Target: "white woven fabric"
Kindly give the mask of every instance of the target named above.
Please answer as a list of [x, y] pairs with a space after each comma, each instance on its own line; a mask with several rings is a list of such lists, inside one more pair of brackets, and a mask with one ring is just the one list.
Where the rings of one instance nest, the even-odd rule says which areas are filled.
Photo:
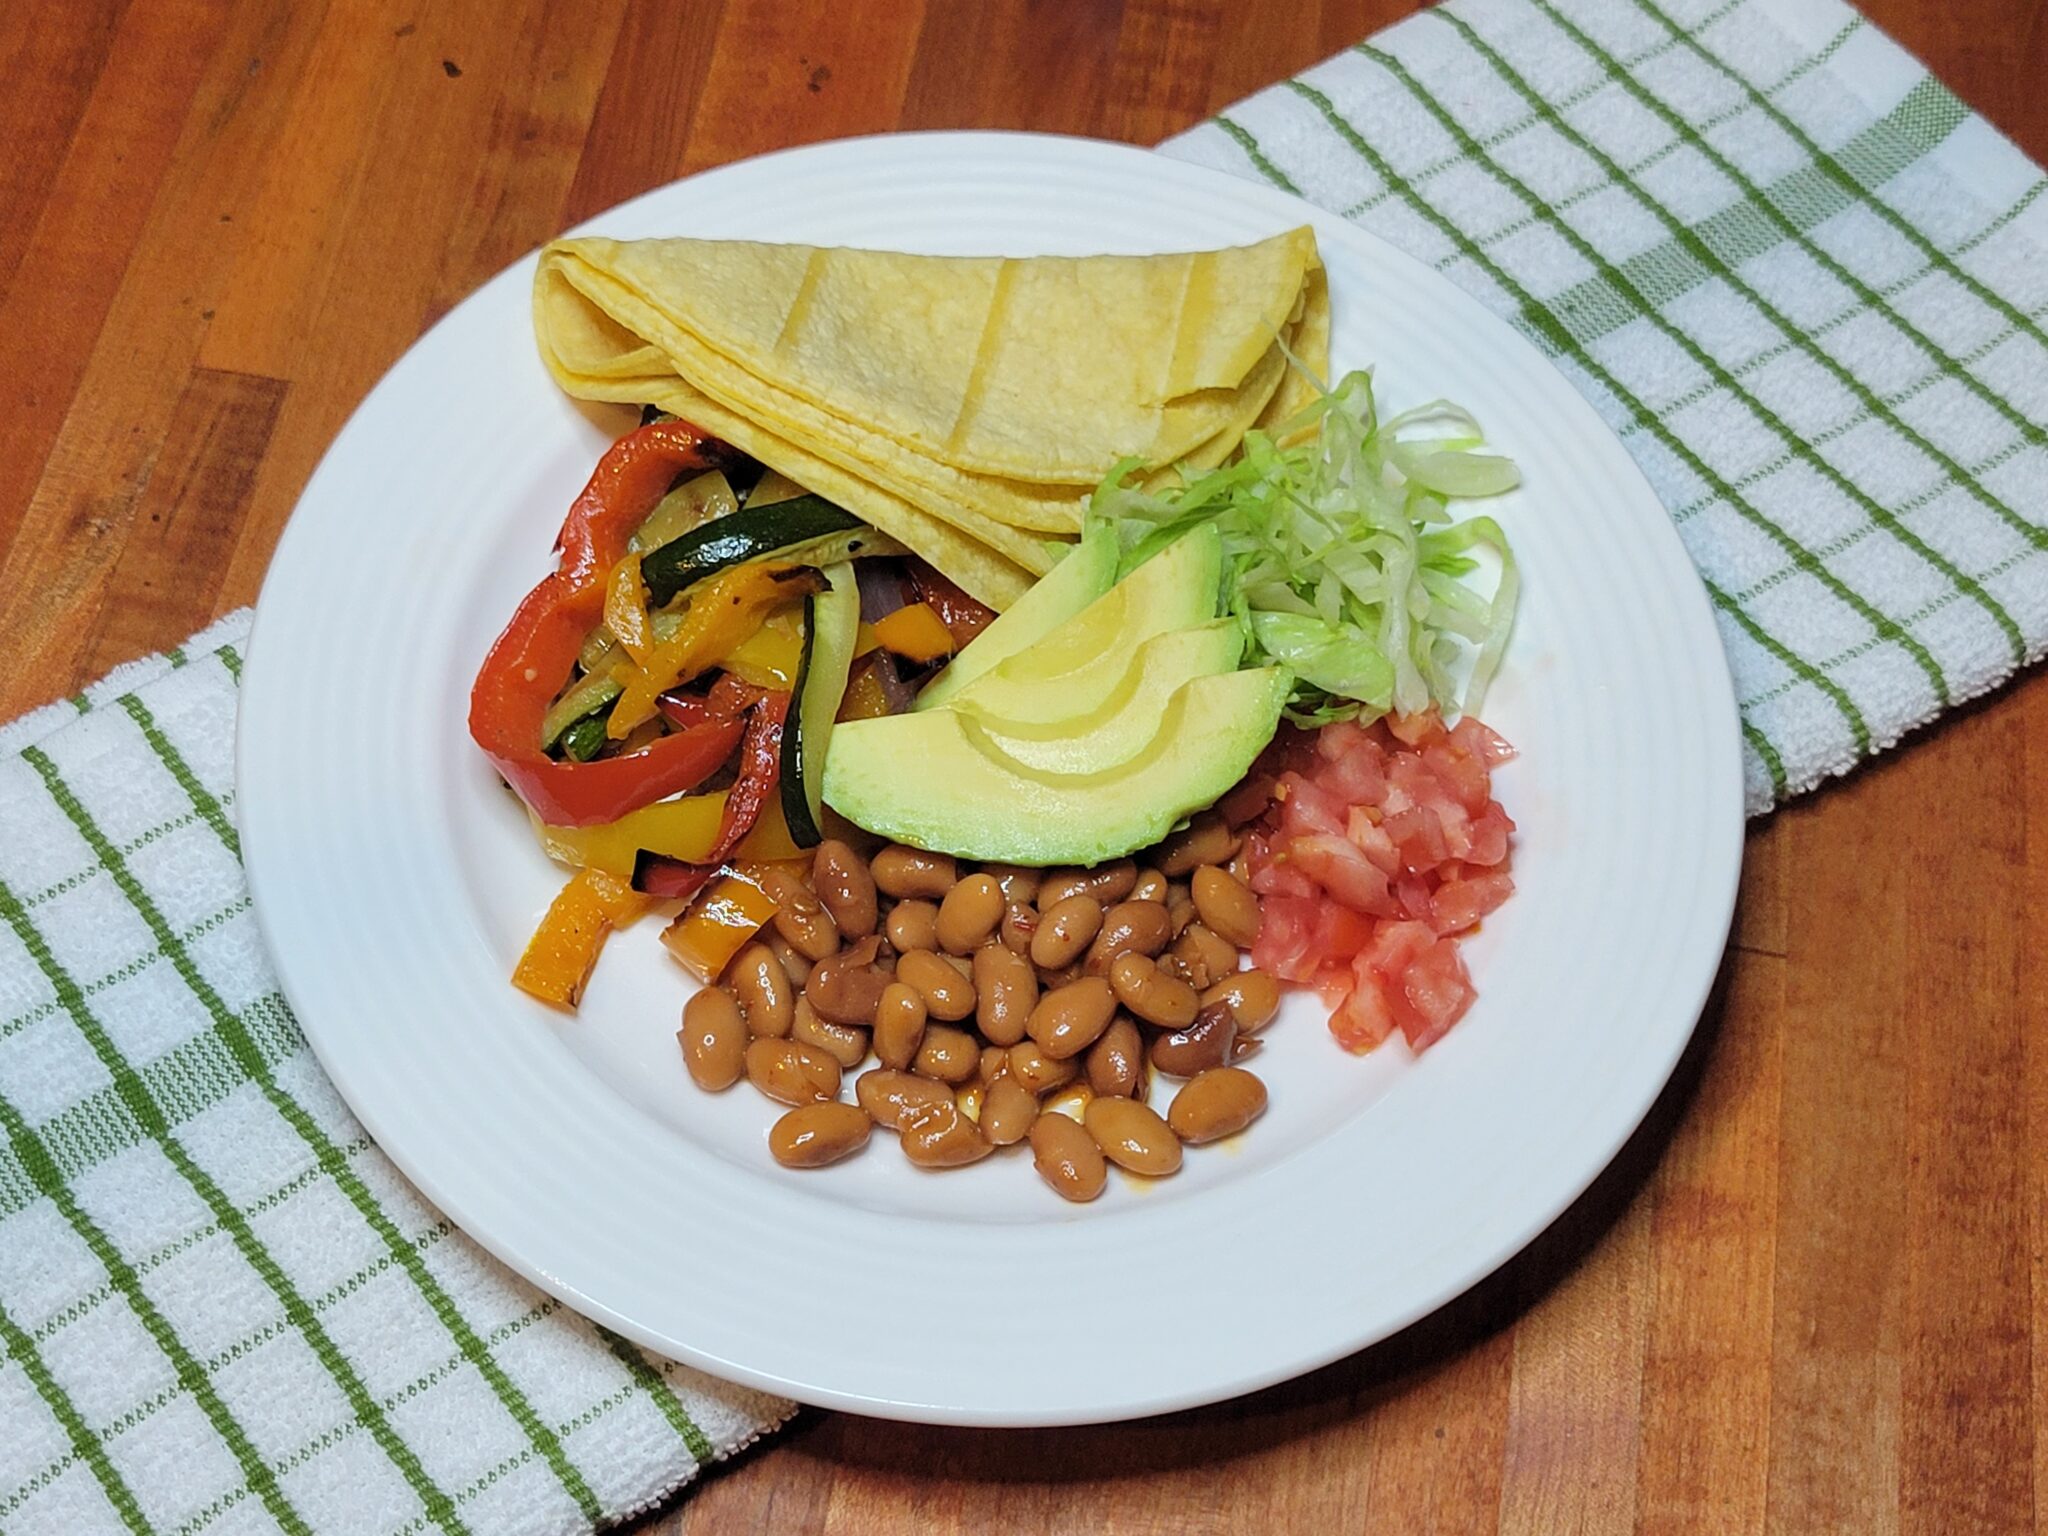
[[0, 1530], [82, 1536], [94, 1532], [574, 1532], [651, 1505], [787, 1416], [790, 1405], [645, 1355], [526, 1285], [454, 1230], [374, 1148], [322, 1074], [283, 1002], [254, 925], [233, 825], [232, 748], [244, 614], [0, 732]]

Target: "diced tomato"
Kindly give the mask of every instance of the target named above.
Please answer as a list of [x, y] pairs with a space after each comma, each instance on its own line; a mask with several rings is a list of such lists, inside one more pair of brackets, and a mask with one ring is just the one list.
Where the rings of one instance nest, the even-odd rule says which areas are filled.
[[1402, 913], [1410, 919], [1427, 922], [1433, 914], [1431, 883], [1420, 875], [1403, 875], [1394, 885], [1394, 894]]
[[1255, 857], [1249, 887], [1260, 896], [1288, 895], [1312, 898], [1320, 892], [1316, 882], [1294, 862], [1269, 859], [1262, 861]]
[[1341, 958], [1355, 952], [1371, 941], [1373, 925], [1368, 916], [1340, 903], [1324, 900], [1319, 905], [1311, 939], [1312, 956]]
[[1380, 723], [1395, 740], [1406, 746], [1420, 748], [1444, 733], [1440, 718], [1433, 708], [1411, 716], [1385, 716]]
[[1344, 1003], [1354, 987], [1354, 978], [1351, 971], [1341, 966], [1325, 965], [1316, 972], [1309, 984], [1318, 994], [1326, 1006], [1334, 1010]]
[[1424, 923], [1413, 919], [1380, 924], [1374, 936], [1370, 949], [1361, 955], [1362, 962], [1381, 980], [1397, 986], [1409, 967], [1437, 943], [1437, 935]]
[[1289, 835], [1318, 832], [1342, 837], [1348, 818], [1348, 807], [1340, 797], [1321, 784], [1291, 771], [1282, 776], [1280, 783], [1280, 830]]
[[1350, 805], [1378, 802], [1384, 792], [1384, 754], [1372, 737], [1354, 722], [1338, 722], [1325, 727], [1318, 733], [1317, 750], [1322, 765], [1316, 774], [1317, 781]]
[[1509, 838], [1515, 825], [1497, 803], [1490, 803], [1470, 826], [1467, 849], [1462, 856], [1467, 863], [1492, 866], [1505, 864], [1509, 854]]
[[1395, 1023], [1385, 995], [1376, 978], [1368, 976], [1356, 982], [1347, 996], [1331, 1015], [1330, 1029], [1340, 1045], [1353, 1052], [1364, 1052], [1381, 1043], [1392, 1031]]
[[1447, 739], [1443, 743], [1431, 745], [1424, 750], [1423, 763], [1467, 812], [1475, 815], [1482, 811], [1491, 798], [1490, 771], [1482, 759]]
[[1412, 1049], [1420, 1051], [1436, 1041], [1466, 1012], [1476, 995], [1454, 940], [1439, 938], [1404, 971], [1394, 1009], [1397, 1022]]
[[1285, 980], [1305, 983], [1315, 976], [1316, 963], [1309, 958], [1318, 906], [1317, 898], [1309, 896], [1269, 895], [1261, 903], [1261, 926], [1252, 949], [1253, 965]]
[[1475, 717], [1466, 715], [1449, 733], [1451, 741], [1478, 758], [1490, 768], [1510, 760], [1515, 756], [1515, 750], [1505, 740]]
[[1288, 861], [1323, 887], [1335, 901], [1364, 914], [1391, 915], [1394, 906], [1389, 895], [1387, 875], [1346, 838], [1321, 832], [1294, 836], [1288, 843]]
[[1418, 1051], [1435, 1040], [1469, 1008], [1475, 994], [1454, 937], [1497, 909], [1515, 889], [1509, 870], [1514, 823], [1492, 797], [1491, 768], [1513, 756], [1512, 747], [1480, 722], [1467, 718], [1448, 730], [1433, 712], [1405, 719], [1331, 724], [1314, 733], [1280, 732], [1232, 802], [1240, 811], [1271, 794], [1246, 843], [1251, 888], [1262, 897], [1262, 927], [1252, 953], [1254, 964], [1291, 983], [1315, 987], [1332, 1010], [1330, 1028], [1347, 1049], [1368, 1050], [1397, 1028]]
[[1451, 855], [1442, 818], [1431, 807], [1416, 805], [1389, 816], [1383, 824], [1385, 835], [1395, 844], [1400, 868], [1413, 875], [1434, 869]]
[[1390, 877], [1403, 868], [1398, 845], [1378, 816], [1377, 808], [1360, 805], [1354, 805], [1347, 820], [1346, 836], [1368, 859]]
[[1436, 889], [1431, 899], [1428, 921], [1439, 935], [1453, 935], [1470, 928], [1501, 905], [1512, 894], [1514, 887], [1511, 876], [1503, 873], [1486, 873], [1477, 876], [1446, 881]]

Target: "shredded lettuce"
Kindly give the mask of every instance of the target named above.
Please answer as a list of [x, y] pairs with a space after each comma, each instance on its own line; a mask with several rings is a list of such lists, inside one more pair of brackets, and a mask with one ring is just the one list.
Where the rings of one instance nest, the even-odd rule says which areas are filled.
[[[1174, 487], [1147, 491], [1130, 484], [1136, 461], [1121, 465], [1092, 495], [1089, 515], [1114, 525], [1122, 547], [1121, 575], [1200, 522], [1213, 521], [1224, 539], [1224, 607], [1247, 632], [1247, 665], [1279, 663], [1299, 680], [1287, 713], [1301, 724], [1419, 712], [1433, 705], [1450, 715], [1478, 710], [1511, 631], [1518, 588], [1517, 568], [1507, 538], [1495, 519], [1480, 514], [1453, 521], [1448, 502], [1501, 495], [1520, 483], [1512, 461], [1480, 451], [1484, 434], [1468, 412], [1443, 400], [1380, 421], [1368, 372], [1351, 372], [1275, 435], [1249, 431], [1238, 460]], [[1483, 567], [1472, 551], [1491, 550], [1500, 572], [1489, 596], [1466, 582]], [[1461, 689], [1456, 678], [1468, 658], [1471, 668]]]

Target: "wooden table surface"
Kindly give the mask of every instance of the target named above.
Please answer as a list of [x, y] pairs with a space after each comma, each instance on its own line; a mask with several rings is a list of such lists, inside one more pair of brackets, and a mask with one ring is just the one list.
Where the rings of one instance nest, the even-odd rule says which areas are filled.
[[[1695, 1044], [1643, 1130], [1583, 1201], [1507, 1269], [1410, 1332], [1299, 1381], [1201, 1412], [1113, 1428], [1033, 1432], [943, 1431], [815, 1412], [706, 1482], [643, 1532], [1437, 1531], [2026, 1532], [2048, 1517], [2048, 961], [2027, 920], [2048, 904], [2048, 682], [2038, 677], [1958, 716], [1868, 771], [1772, 817], [1751, 833], [1737, 939]], [[10, 0], [0, 12], [0, 719], [59, 695], [250, 600], [303, 481], [352, 407], [425, 326], [495, 270], [568, 225], [675, 175], [798, 142], [899, 127], [1018, 126], [1153, 141], [1407, 13], [1408, 0], [725, 0]], [[1874, 0], [1872, 15], [2037, 159], [2048, 156], [2048, 5], [2041, 0]]]

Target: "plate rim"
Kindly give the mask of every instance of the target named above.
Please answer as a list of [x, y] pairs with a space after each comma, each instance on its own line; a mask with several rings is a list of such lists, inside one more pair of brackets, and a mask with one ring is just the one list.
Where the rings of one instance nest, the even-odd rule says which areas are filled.
[[[1198, 1392], [1149, 1396], [1141, 1392], [1106, 1407], [1023, 1415], [898, 1401], [806, 1383], [704, 1350], [609, 1306], [464, 1212], [467, 1202], [419, 1151], [388, 1135], [389, 1123], [324, 1025], [313, 1024], [325, 1005], [302, 994], [269, 915], [276, 907], [263, 896], [274, 872], [264, 858], [249, 794], [253, 711], [238, 709], [234, 748], [237, 787], [236, 822], [243, 832], [254, 917], [281, 988], [322, 1070], [380, 1149], [415, 1187], [484, 1250], [542, 1290], [640, 1344], [725, 1379], [825, 1407], [916, 1422], [1025, 1427], [1117, 1421], [1222, 1401], [1310, 1372], [1400, 1332], [1468, 1291], [1513, 1259], [1572, 1206], [1612, 1163], [1664, 1092], [1697, 1030], [1732, 932], [1744, 847], [1745, 822], [1737, 695], [1712, 618], [1704, 582], [1639, 465], [1585, 397], [1533, 343], [1449, 279], [1365, 227], [1280, 189], [1135, 145], [1078, 136], [999, 130], [925, 130], [861, 135], [780, 149], [674, 179], [593, 215], [564, 234], [595, 233], [602, 222], [706, 178], [750, 175], [786, 161], [918, 142], [979, 152], [1024, 146], [1166, 166], [1172, 175], [1207, 181], [1215, 190], [1308, 220], [1327, 220], [1373, 250], [1373, 260], [1409, 267], [1431, 287], [1441, 285], [1483, 313], [1499, 335], [1570, 393], [1572, 405], [1616, 453], [1616, 469], [1630, 480], [1628, 499], [1660, 514], [1644, 532], [1686, 562], [1689, 592], [1714, 639], [1714, 697], [1695, 702], [1722, 722], [1713, 735], [1726, 748], [1727, 772], [1718, 778], [1725, 840], [1719, 886], [1707, 899], [1717, 918], [1708, 952], [1715, 958], [1686, 994], [1686, 1023], [1654, 1063], [1654, 1081], [1583, 1171], [1528, 1208], [1492, 1253], [1439, 1293], [1422, 1296], [1361, 1333], [1333, 1337], [1322, 1351], [1289, 1358]], [[306, 537], [301, 511], [392, 374], [478, 303], [483, 293], [534, 258], [528, 251], [479, 284], [401, 352], [352, 410], [306, 483], [266, 567], [247, 646], [242, 698], [262, 698], [268, 682], [262, 637], [271, 625], [295, 533]]]

